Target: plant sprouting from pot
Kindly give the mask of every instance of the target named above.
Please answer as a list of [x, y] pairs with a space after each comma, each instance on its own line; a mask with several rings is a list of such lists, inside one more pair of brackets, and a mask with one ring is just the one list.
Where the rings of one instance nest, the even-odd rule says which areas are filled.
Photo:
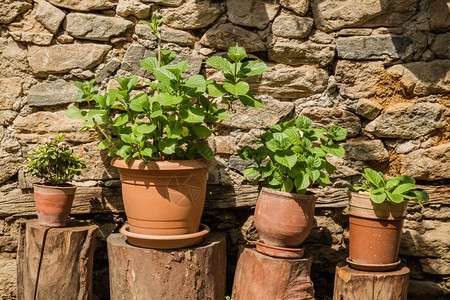
[[298, 118], [279, 124], [269, 126], [268, 131], [262, 134], [259, 140], [254, 141], [259, 147], [255, 148], [247, 146], [240, 149], [239, 156], [246, 161], [254, 161], [258, 167], [251, 166], [243, 171], [244, 177], [252, 179], [252, 184], [257, 184], [261, 187], [265, 187], [286, 192], [294, 192], [300, 194], [305, 194], [307, 189], [316, 182], [323, 186], [331, 184], [329, 177], [336, 169], [327, 160], [327, 153], [340, 157], [345, 154], [344, 148], [335, 142], [345, 140], [347, 130], [337, 126], [331, 126], [328, 130], [321, 128], [312, 128], [312, 120], [302, 115]]
[[66, 141], [65, 142], [62, 134], [57, 134], [55, 138], [38, 147], [29, 153], [31, 156], [27, 158], [29, 162], [26, 164], [27, 174], [44, 179], [45, 183], [53, 185], [63, 185], [72, 179], [75, 175], [79, 175], [86, 166], [81, 162], [83, 155], [83, 153], [74, 154], [73, 150]]
[[[138, 159], [145, 161], [173, 159], [194, 159], [201, 156], [209, 160], [213, 159], [213, 152], [205, 142], [220, 121], [230, 117], [229, 110], [235, 101], [240, 101], [244, 106], [262, 107], [262, 102], [249, 93], [249, 84], [242, 79], [264, 73], [268, 67], [260, 60], [243, 61], [247, 56], [245, 49], [236, 45], [228, 50], [228, 57], [232, 62], [222, 57], [215, 56], [206, 60], [206, 64], [224, 73], [226, 80], [222, 83], [206, 79], [201, 75], [187, 76], [185, 72], [190, 68], [187, 60], [176, 62], [176, 52], [169, 50], [158, 50], [156, 56], [143, 59], [141, 63], [142, 68], [154, 75], [155, 81], [146, 82], [151, 89], [151, 93], [135, 91], [139, 80], [137, 76], [116, 79], [120, 86], [100, 95], [94, 84], [95, 80], [85, 84], [80, 82], [75, 83], [79, 90], [78, 102], [87, 103], [87, 110], [74, 105], [67, 110], [66, 115], [73, 118], [84, 118], [84, 128], [95, 128], [103, 137], [98, 149], [109, 149], [109, 156], [118, 156], [127, 161]], [[151, 23], [146, 22], [156, 36], [163, 21], [154, 15]]]
[[415, 179], [408, 176], [397, 176], [387, 180], [382, 173], [369, 168], [365, 168], [363, 176], [365, 179], [361, 186], [349, 185], [348, 190], [355, 192], [365, 192], [369, 193], [371, 201], [379, 204], [387, 201], [396, 204], [401, 203], [405, 201], [412, 200], [414, 201], [423, 207], [423, 203], [428, 201], [429, 197], [426, 191], [415, 189]]

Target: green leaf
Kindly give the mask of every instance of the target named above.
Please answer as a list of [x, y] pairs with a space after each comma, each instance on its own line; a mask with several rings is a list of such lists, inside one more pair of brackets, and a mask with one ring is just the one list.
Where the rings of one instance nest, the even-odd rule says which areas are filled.
[[398, 186], [394, 189], [392, 193], [395, 194], [404, 194], [406, 192], [410, 191], [410, 190], [414, 189], [415, 185], [411, 183], [406, 183]]
[[382, 194], [370, 194], [370, 198], [374, 203], [378, 203], [379, 204], [385, 201], [386, 198], [386, 194], [384, 193]]
[[216, 112], [216, 117], [217, 115], [218, 120], [222, 120], [227, 119], [231, 117], [228, 111], [229, 110], [223, 109], [221, 109]]
[[294, 184], [291, 178], [286, 177], [286, 178], [283, 179], [283, 183], [281, 188], [281, 192], [282, 191], [290, 193], [294, 188]]
[[249, 85], [247, 82], [241, 81], [239, 83], [233, 84], [229, 82], [224, 82], [223, 84], [223, 88], [232, 95], [241, 96], [245, 95], [249, 90]]
[[214, 82], [207, 85], [207, 93], [212, 97], [216, 97], [214, 98], [221, 97], [226, 94], [226, 92], [224, 88], [220, 85], [215, 82]]
[[328, 176], [325, 173], [321, 172], [320, 171], [320, 175], [318, 179], [317, 180], [318, 183], [323, 187], [325, 187], [331, 184], [332, 183]]
[[427, 192], [426, 191], [418, 190], [413, 190], [412, 192], [417, 199], [419, 203], [422, 202], [428, 202], [429, 200], [429, 196]]
[[171, 62], [176, 58], [176, 52], [175, 52], [171, 50], [162, 50], [161, 53], [161, 66], [163, 66], [167, 65]]
[[150, 124], [144, 123], [146, 124], [141, 124], [136, 127], [136, 131], [139, 133], [144, 134], [148, 134], [153, 132], [157, 127], [155, 124]]
[[228, 50], [228, 55], [235, 63], [239, 62], [247, 56], [245, 49], [236, 45], [237, 46], [231, 47]]
[[255, 168], [250, 167], [250, 168], [245, 169], [243, 172], [244, 178], [254, 177], [255, 176], [259, 175], [259, 171]]
[[205, 138], [211, 136], [212, 133], [210, 129], [209, 129], [205, 126], [197, 124], [192, 127], [192, 129], [197, 137], [201, 138]]
[[238, 152], [239, 157], [244, 160], [247, 161], [248, 161], [254, 158], [256, 150], [248, 146], [243, 146]]
[[202, 108], [193, 107], [188, 109], [182, 110], [180, 112], [180, 116], [185, 122], [190, 123], [201, 123], [203, 122], [205, 117], [205, 113]]
[[297, 157], [296, 154], [291, 151], [281, 152], [282, 151], [277, 151], [274, 156], [275, 161], [286, 167], [291, 168], [295, 165], [297, 161]]
[[279, 150], [282, 150], [280, 146], [280, 144], [277, 140], [273, 139], [272, 139], [268, 141], [267, 141], [265, 145], [270, 151], [275, 152]]
[[66, 110], [65, 115], [68, 117], [73, 119], [78, 118], [83, 118], [86, 114], [86, 112], [81, 110], [77, 107], [73, 105]]
[[201, 75], [195, 75], [193, 76], [188, 78], [185, 82], [185, 86], [193, 88], [196, 88], [198, 92], [205, 92], [206, 90], [206, 82], [205, 78]]
[[111, 145], [108, 141], [107, 139], [103, 139], [98, 145], [98, 147], [97, 145], [98, 150], [103, 150], [111, 146]]
[[329, 153], [338, 157], [341, 157], [345, 155], [345, 149], [341, 146], [337, 144], [335, 144], [323, 145], [322, 143], [321, 147], [323, 150]]
[[338, 126], [331, 126], [328, 130], [327, 134], [330, 139], [334, 141], [340, 141], [345, 139], [346, 138], [347, 130]]
[[266, 65], [263, 61], [258, 59], [258, 60], [247, 61], [242, 63], [241, 70], [242, 73], [247, 77], [252, 76], [259, 75], [263, 73], [268, 69]]
[[402, 203], [404, 199], [404, 196], [401, 194], [389, 193], [391, 192], [386, 191], [386, 193], [390, 201], [394, 203]]
[[140, 61], [141, 67], [145, 70], [152, 72], [154, 71], [154, 69], [158, 67], [158, 62], [157, 58], [153, 57], [148, 57], [150, 58], [146, 58]]
[[162, 153], [167, 154], [171, 154], [175, 153], [175, 151], [178, 145], [178, 143], [176, 139], [163, 138], [158, 144], [158, 148]]
[[300, 134], [298, 130], [292, 127], [287, 127], [283, 132], [287, 137], [291, 139], [292, 143], [299, 142], [301, 138]]
[[176, 105], [182, 102], [183, 100], [183, 98], [179, 96], [176, 96], [165, 93], [160, 93], [154, 97], [155, 101], [156, 101], [162, 106], [171, 106]]
[[302, 190], [303, 190], [307, 189], [310, 185], [310, 181], [309, 177], [302, 173], [301, 175], [294, 179], [294, 183], [297, 191]]
[[153, 154], [157, 152], [157, 148], [154, 146], [150, 146], [140, 151], [140, 154], [143, 156], [148, 157], [152, 157]]
[[124, 114], [119, 115], [114, 121], [113, 125], [116, 126], [120, 126], [125, 124], [129, 122], [129, 117], [127, 113], [122, 113]]
[[239, 99], [244, 106], [247, 106], [259, 108], [263, 108], [264, 106], [261, 100], [259, 99], [254, 98], [252, 95], [248, 94], [244, 95], [239, 96]]
[[211, 161], [214, 157], [214, 154], [210, 147], [208, 145], [201, 143], [196, 143], [196, 147], [199, 153], [206, 159]]
[[384, 178], [380, 173], [373, 170], [369, 168], [365, 168], [364, 171], [364, 175], [363, 175], [369, 183], [372, 183], [378, 188], [384, 185]]
[[297, 128], [302, 129], [307, 129], [311, 127], [312, 123], [312, 121], [307, 117], [303, 115], [300, 115], [296, 120], [296, 124]]
[[232, 73], [231, 65], [225, 58], [217, 56], [214, 56], [209, 58], [204, 62], [209, 66], [212, 67], [220, 71]]
[[158, 81], [163, 82], [170, 83], [171, 81], [175, 81], [176, 83], [177, 79], [176, 76], [171, 72], [170, 71], [163, 68], [155, 68], [153, 72], [154, 76]]

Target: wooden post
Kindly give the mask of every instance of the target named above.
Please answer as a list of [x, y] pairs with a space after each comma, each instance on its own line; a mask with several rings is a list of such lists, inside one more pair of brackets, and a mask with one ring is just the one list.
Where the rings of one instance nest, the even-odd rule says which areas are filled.
[[141, 300], [213, 299], [224, 300], [226, 273], [226, 254], [225, 239], [223, 235], [209, 233], [201, 244], [187, 248], [170, 250], [161, 250], [142, 248], [130, 245], [122, 234], [112, 234], [107, 238], [111, 300], [124, 300], [128, 299]]
[[353, 269], [345, 262], [340, 262], [336, 267], [333, 297], [334, 300], [361, 300], [359, 299], [374, 300], [386, 299], [393, 300], [406, 300], [409, 281], [410, 270], [403, 264], [400, 265], [395, 269], [391, 271], [372, 271], [361, 271]]
[[299, 259], [288, 259], [276, 258], [259, 253], [253, 248], [244, 248], [238, 260], [233, 286], [233, 291], [232, 298], [236, 300], [265, 299], [301, 300], [314, 299], [314, 290], [310, 275], [312, 260], [311, 254]]
[[20, 228], [17, 261], [17, 300], [50, 299], [82, 300], [91, 298], [92, 286], [92, 279], [93, 257], [95, 246], [95, 237], [98, 227], [94, 225], [74, 226], [80, 223], [69, 222], [68, 227], [60, 228], [41, 227], [36, 220], [32, 220], [21, 223]]

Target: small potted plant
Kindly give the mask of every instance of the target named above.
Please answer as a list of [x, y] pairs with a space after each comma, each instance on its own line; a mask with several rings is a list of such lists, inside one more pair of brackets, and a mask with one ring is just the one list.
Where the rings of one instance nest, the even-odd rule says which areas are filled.
[[65, 227], [69, 216], [77, 186], [72, 185], [68, 183], [75, 175], [79, 175], [86, 166], [81, 161], [82, 157], [82, 153], [75, 155], [67, 142], [65, 142], [62, 134], [58, 134], [55, 138], [38, 147], [29, 153], [27, 168], [27, 173], [38, 178], [42, 179], [42, 183], [34, 184], [34, 196], [39, 224], [43, 226], [54, 227]]
[[[141, 61], [141, 66], [152, 74], [156, 80], [147, 83], [150, 91], [134, 91], [139, 80], [136, 76], [128, 78], [115, 78], [119, 85], [118, 89], [111, 89], [101, 95], [92, 80], [89, 84], [76, 83], [79, 89], [79, 102], [85, 103], [87, 110], [72, 105], [65, 114], [71, 117], [80, 117], [85, 119], [85, 127], [94, 128], [104, 137], [99, 144], [99, 149], [109, 149], [109, 155], [113, 157], [112, 165], [118, 168], [122, 183], [122, 192], [128, 223], [121, 232], [128, 236], [128, 242], [139, 246], [157, 248], [174, 248], [185, 247], [200, 242], [207, 229], [198, 230], [206, 196], [206, 184], [210, 166], [214, 156], [212, 149], [206, 144], [206, 139], [211, 136], [218, 122], [231, 116], [228, 111], [237, 100], [246, 106], [262, 107], [261, 101], [254, 98], [249, 92], [249, 84], [242, 79], [261, 74], [268, 68], [261, 60], [244, 60], [247, 56], [244, 48], [237, 46], [229, 48], [228, 55], [230, 61], [222, 57], [215, 56], [206, 60], [206, 64], [224, 73], [226, 81], [220, 84], [212, 80], [207, 80], [201, 75], [186, 76], [185, 71], [189, 68], [188, 61], [172, 63], [176, 57], [176, 53], [170, 50], [161, 50], [160, 43], [156, 56], [147, 58]], [[143, 22], [149, 26], [153, 35], [161, 42], [159, 28], [163, 21], [153, 15], [151, 22]]]
[[429, 197], [426, 191], [415, 189], [415, 180], [408, 176], [397, 176], [387, 180], [382, 173], [366, 168], [363, 175], [364, 179], [362, 185], [358, 186], [349, 185], [350, 195], [350, 239], [348, 264], [357, 269], [371, 271], [384, 271], [393, 269], [399, 264], [398, 253], [403, 224], [406, 213], [408, 201], [412, 200], [422, 206], [422, 202], [427, 202]]
[[257, 243], [257, 251], [273, 256], [284, 257], [302, 257], [304, 248], [298, 248], [308, 235], [312, 227], [316, 196], [308, 191], [309, 187], [316, 183], [327, 187], [331, 182], [328, 176], [335, 171], [335, 167], [327, 161], [327, 153], [340, 157], [345, 154], [344, 148], [335, 143], [346, 138], [346, 129], [334, 125], [328, 129], [314, 128], [310, 119], [302, 115], [297, 118], [280, 124], [269, 126], [269, 130], [261, 135], [260, 139], [254, 142], [261, 145], [257, 148], [246, 146], [239, 150], [239, 155], [242, 159], [255, 162], [256, 166], [249, 167], [243, 173], [246, 178], [251, 178], [253, 184], [258, 184], [261, 189], [257, 202], [254, 216], [255, 226], [259, 233], [261, 241]]

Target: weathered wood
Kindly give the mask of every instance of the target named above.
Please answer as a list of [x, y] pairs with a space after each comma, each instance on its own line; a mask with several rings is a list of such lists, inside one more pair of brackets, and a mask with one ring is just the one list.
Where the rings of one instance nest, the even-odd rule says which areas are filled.
[[241, 300], [257, 299], [261, 300], [270, 299], [297, 300], [310, 299], [314, 299], [314, 291], [313, 284], [310, 277], [312, 259], [311, 255], [298, 259], [283, 259], [271, 257], [258, 252], [253, 248], [244, 248], [239, 257], [234, 278], [232, 299]]
[[201, 244], [187, 248], [172, 250], [158, 250], [135, 247], [127, 243], [125, 237], [120, 234], [112, 234], [107, 238], [110, 282], [110, 292], [112, 300], [125, 300], [129, 299], [138, 300], [165, 300], [224, 299], [226, 272], [226, 253], [225, 236], [218, 234], [208, 234]]
[[409, 281], [410, 270], [406, 266], [402, 264], [393, 271], [381, 272], [375, 272], [361, 271], [350, 268], [346, 262], [340, 262], [336, 267], [333, 298], [335, 300], [361, 300], [359, 299], [376, 300], [386, 299], [393, 300], [406, 300]]
[[60, 228], [52, 228], [39, 226], [37, 219], [21, 223], [20, 229], [17, 262], [17, 298], [26, 300], [31, 299], [78, 299], [91, 299], [92, 282], [93, 257], [95, 246], [95, 237], [98, 227], [94, 225], [74, 226], [80, 224], [72, 222], [68, 222], [68, 227]]

